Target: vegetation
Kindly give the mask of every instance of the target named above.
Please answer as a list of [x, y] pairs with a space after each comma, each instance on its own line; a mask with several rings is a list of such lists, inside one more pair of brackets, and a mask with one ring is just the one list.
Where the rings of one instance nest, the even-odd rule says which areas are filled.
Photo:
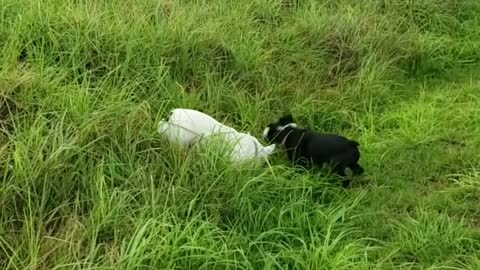
[[[428, 269], [480, 269], [480, 156], [480, 97], [478, 76], [480, 57], [480, 2], [476, 0], [264, 0], [158, 1], [136, 0], [0, 0], [0, 265], [2, 269]], [[208, 151], [184, 151], [167, 143], [157, 132], [157, 122], [175, 106], [201, 110], [242, 131], [249, 131], [259, 138], [266, 124], [291, 111], [301, 125], [320, 131], [343, 134], [361, 142], [362, 164], [367, 173], [349, 189], [342, 189], [338, 182], [317, 172], [292, 170], [284, 154], [279, 150], [265, 167], [233, 166]]]

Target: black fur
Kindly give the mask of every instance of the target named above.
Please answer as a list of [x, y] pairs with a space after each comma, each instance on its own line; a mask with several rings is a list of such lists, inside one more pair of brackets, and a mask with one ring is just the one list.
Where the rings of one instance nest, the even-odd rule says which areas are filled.
[[[320, 134], [310, 130], [297, 127], [291, 115], [288, 115], [281, 118], [278, 122], [269, 124], [264, 132], [264, 136], [267, 141], [284, 145], [290, 160], [293, 164], [308, 168], [313, 165], [322, 166], [325, 162], [330, 166], [334, 173], [344, 177], [346, 168], [351, 168], [353, 175], [359, 175], [364, 173], [364, 169], [358, 164], [360, 158], [359, 143], [348, 139], [342, 136], [330, 134]], [[345, 179], [343, 183], [346, 187], [350, 184], [349, 180]]]

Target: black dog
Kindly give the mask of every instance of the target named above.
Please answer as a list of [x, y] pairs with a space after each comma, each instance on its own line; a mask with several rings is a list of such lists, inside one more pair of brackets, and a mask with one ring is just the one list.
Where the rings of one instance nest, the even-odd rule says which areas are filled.
[[[288, 157], [293, 164], [308, 168], [314, 165], [322, 167], [324, 163], [328, 163], [335, 173], [342, 177], [346, 176], [345, 169], [350, 168], [355, 176], [364, 173], [364, 169], [358, 164], [360, 157], [360, 153], [358, 149], [359, 143], [337, 135], [316, 133], [307, 129], [298, 128], [293, 119], [292, 115], [288, 115], [281, 118], [278, 122], [269, 124], [265, 129], [263, 135], [265, 140], [279, 144], [284, 145], [287, 151]], [[348, 186], [351, 182], [345, 179], [343, 182], [344, 186]]]

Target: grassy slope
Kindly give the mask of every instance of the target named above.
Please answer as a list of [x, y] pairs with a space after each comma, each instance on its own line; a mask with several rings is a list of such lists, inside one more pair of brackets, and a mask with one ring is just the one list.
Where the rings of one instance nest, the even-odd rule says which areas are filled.
[[[475, 0], [452, 1], [428, 0], [252, 1], [160, 1], [134, 0], [75, 1], [43, 0], [34, 1], [0, 0], [0, 264], [3, 269], [138, 269], [305, 269], [480, 268], [479, 170], [480, 166], [480, 101], [477, 63], [480, 59], [480, 4]], [[282, 153], [274, 155], [269, 169], [234, 167], [200, 152], [183, 152], [165, 143], [156, 133], [156, 122], [172, 107], [188, 107], [203, 110], [237, 128], [259, 136], [265, 124], [290, 110], [298, 117], [298, 123], [320, 130], [342, 133], [361, 141], [366, 175], [347, 191], [311, 172], [300, 173], [290, 170]]]

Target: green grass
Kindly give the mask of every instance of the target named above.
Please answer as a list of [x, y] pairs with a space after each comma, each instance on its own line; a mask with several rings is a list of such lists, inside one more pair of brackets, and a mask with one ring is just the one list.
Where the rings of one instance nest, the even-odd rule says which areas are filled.
[[[480, 5], [478, 0], [363, 0], [150, 1], [144, 0], [0, 0], [0, 269], [428, 269], [480, 269], [480, 81]], [[157, 132], [157, 122], [175, 106], [201, 110], [242, 131], [249, 131], [259, 138], [266, 124], [291, 111], [301, 125], [320, 131], [339, 133], [360, 141], [365, 175], [357, 179], [351, 189], [342, 189], [337, 181], [309, 172], [292, 170], [283, 152], [277, 150], [266, 167], [233, 166], [211, 151], [200, 150], [186, 151], [168, 144]]]

